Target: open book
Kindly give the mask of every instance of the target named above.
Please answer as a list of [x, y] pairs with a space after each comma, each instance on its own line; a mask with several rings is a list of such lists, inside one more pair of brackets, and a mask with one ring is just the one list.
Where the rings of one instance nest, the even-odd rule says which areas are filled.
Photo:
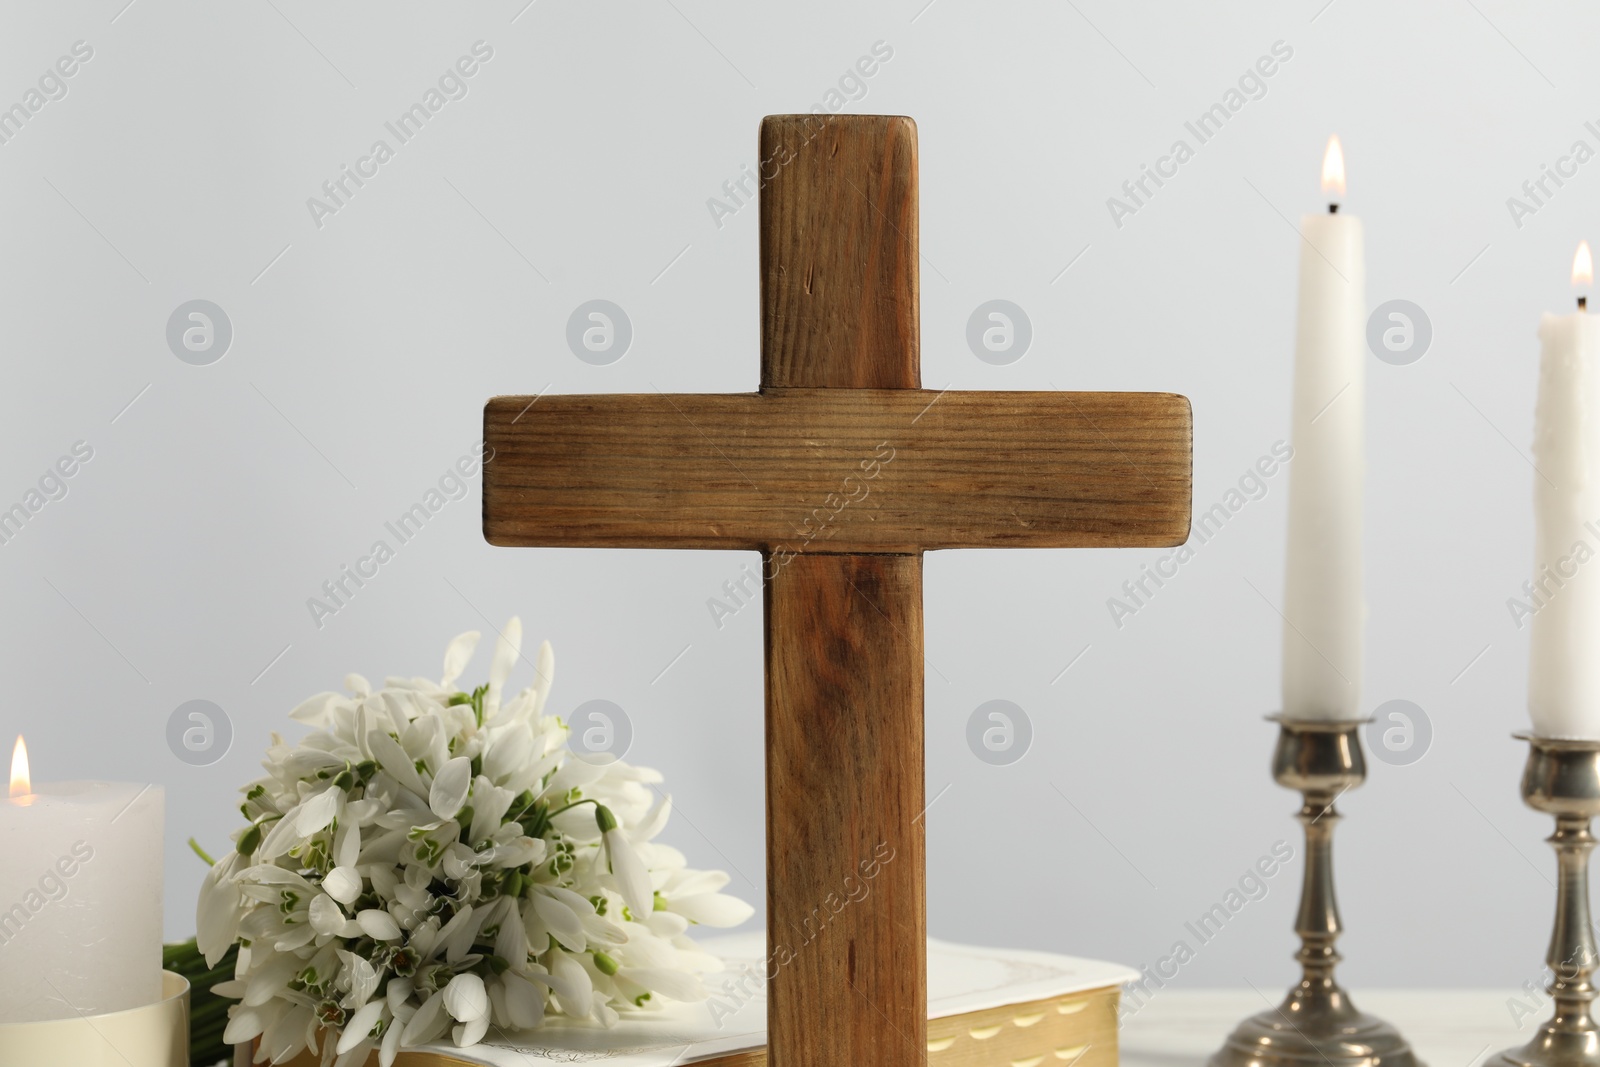
[[[1139, 977], [1132, 968], [1034, 951], [979, 948], [929, 940], [928, 1063], [934, 1067], [967, 1067], [1018, 1063], [1116, 1067], [1117, 1001], [1120, 984]], [[756, 933], [704, 939], [701, 947], [725, 960], [726, 972], [706, 977], [713, 997], [701, 1004], [673, 1004], [648, 1015], [628, 1016], [612, 1028], [552, 1015], [538, 1031], [506, 1034], [492, 1029], [483, 1043], [465, 1050], [443, 1043], [401, 1055], [399, 1067], [537, 1067], [542, 1064], [603, 1062], [608, 1067], [758, 1067], [765, 1064], [766, 1016], [764, 937]], [[321, 1058], [307, 1055], [293, 1062], [292, 1067], [315, 1067]]]

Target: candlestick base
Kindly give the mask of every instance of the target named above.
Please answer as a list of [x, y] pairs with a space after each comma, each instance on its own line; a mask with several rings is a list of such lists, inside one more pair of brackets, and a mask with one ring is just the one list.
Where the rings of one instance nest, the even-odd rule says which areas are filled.
[[1505, 1050], [1486, 1059], [1481, 1067], [1581, 1067], [1600, 1064], [1600, 1050], [1592, 1033], [1586, 1036], [1555, 1031], [1552, 1024], [1546, 1024], [1534, 1041], [1517, 1049]]
[[1341, 989], [1314, 990], [1303, 987], [1291, 991], [1281, 1007], [1265, 1011], [1242, 1022], [1210, 1061], [1211, 1067], [1415, 1067], [1417, 1061], [1407, 1042], [1392, 1025], [1356, 1009]]
[[1553, 975], [1547, 989], [1555, 1005], [1553, 1016], [1526, 1045], [1490, 1056], [1483, 1067], [1600, 1067], [1600, 1035], [1590, 1009], [1597, 992], [1592, 980], [1598, 961], [1589, 908], [1588, 859], [1597, 839], [1591, 833], [1591, 818], [1600, 812], [1600, 741], [1549, 739], [1520, 734], [1515, 736], [1530, 743], [1530, 752], [1520, 787], [1527, 806], [1555, 817], [1557, 830], [1548, 840], [1556, 850], [1559, 875], [1555, 923], [1545, 962]]
[[1304, 794], [1298, 817], [1305, 830], [1306, 856], [1300, 906], [1295, 929], [1303, 944], [1295, 956], [1304, 974], [1280, 1006], [1244, 1020], [1210, 1061], [1209, 1067], [1420, 1067], [1407, 1042], [1392, 1025], [1356, 1009], [1333, 975], [1340, 958], [1333, 945], [1342, 928], [1334, 893], [1331, 845], [1332, 828], [1340, 817], [1333, 805], [1338, 796], [1364, 782], [1366, 770], [1359, 732], [1365, 721], [1299, 721], [1273, 716], [1281, 728], [1273, 760], [1273, 776], [1279, 784]]

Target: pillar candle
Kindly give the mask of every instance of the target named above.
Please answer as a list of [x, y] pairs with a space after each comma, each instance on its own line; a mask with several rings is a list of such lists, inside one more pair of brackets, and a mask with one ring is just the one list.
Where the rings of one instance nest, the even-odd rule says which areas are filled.
[[[1327, 212], [1302, 218], [1292, 429], [1287, 562], [1284, 609], [1283, 715], [1298, 720], [1346, 720], [1359, 718], [1363, 612], [1361, 565], [1365, 324], [1363, 233], [1359, 219], [1338, 211], [1336, 201]], [[1332, 138], [1325, 158], [1323, 188], [1335, 200], [1344, 193], [1343, 159], [1337, 139]]]
[[[1529, 705], [1535, 734], [1545, 737], [1600, 739], [1600, 577], [1590, 560], [1600, 543], [1600, 395], [1600, 321], [1581, 310], [1571, 315], [1544, 314], [1538, 332], [1542, 347], [1534, 433], [1535, 557], [1531, 596], [1536, 609], [1531, 619]], [[1586, 242], [1574, 260], [1573, 279], [1577, 286], [1592, 282], [1592, 262]]]
[[[19, 738], [13, 773], [13, 796], [0, 802], [0, 1019], [0, 1024], [111, 1013], [161, 1000], [162, 934], [163, 791], [153, 786], [88, 781], [33, 785], [28, 782], [25, 751]], [[17, 766], [22, 768], [21, 789], [17, 784]]]

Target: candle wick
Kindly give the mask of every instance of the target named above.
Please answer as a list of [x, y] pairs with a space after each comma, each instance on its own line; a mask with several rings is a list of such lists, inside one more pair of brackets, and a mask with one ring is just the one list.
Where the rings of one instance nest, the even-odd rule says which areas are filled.
[[1329, 203], [1328, 210], [1329, 214], [1337, 214], [1339, 207], [1338, 203]]
[[1577, 306], [1580, 311], [1586, 310], [1587, 304], [1587, 297], [1583, 295], [1577, 296]]

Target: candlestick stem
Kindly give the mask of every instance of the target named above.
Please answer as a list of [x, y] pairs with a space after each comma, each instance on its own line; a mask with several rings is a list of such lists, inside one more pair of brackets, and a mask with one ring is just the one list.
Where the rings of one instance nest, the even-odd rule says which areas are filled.
[[1596, 966], [1596, 947], [1591, 927], [1588, 882], [1588, 857], [1595, 844], [1589, 816], [1562, 815], [1557, 817], [1557, 829], [1549, 839], [1557, 854], [1559, 880], [1556, 915], [1546, 961], [1553, 975], [1547, 990], [1556, 1005], [1551, 1027], [1574, 1033], [1593, 1033], [1596, 1029], [1590, 1006], [1597, 994], [1591, 979]]
[[1333, 974], [1341, 958], [1334, 945], [1342, 929], [1334, 888], [1332, 834], [1340, 817], [1334, 801], [1365, 780], [1365, 763], [1359, 737], [1360, 721], [1298, 721], [1277, 717], [1280, 733], [1272, 764], [1276, 782], [1303, 794], [1297, 817], [1304, 829], [1305, 853], [1301, 899], [1294, 929], [1302, 942], [1294, 957], [1302, 968], [1302, 978], [1278, 1007], [1244, 1020], [1210, 1061], [1212, 1067], [1419, 1067], [1408, 1044], [1391, 1025], [1357, 1010]]
[[1336, 950], [1335, 943], [1342, 929], [1333, 881], [1332, 837], [1334, 828], [1341, 817], [1333, 805], [1338, 795], [1319, 791], [1307, 791], [1297, 817], [1304, 829], [1306, 858], [1303, 875], [1301, 900], [1295, 930], [1303, 942], [1295, 957], [1302, 966], [1302, 980], [1297, 992], [1302, 999], [1318, 997], [1342, 997], [1343, 993], [1334, 978], [1335, 967], [1342, 958]]
[[1558, 871], [1556, 910], [1546, 961], [1552, 976], [1546, 988], [1554, 1004], [1553, 1014], [1527, 1045], [1498, 1053], [1484, 1067], [1600, 1067], [1600, 1036], [1590, 1008], [1598, 993], [1592, 979], [1600, 959], [1591, 922], [1588, 880], [1588, 859], [1597, 842], [1590, 825], [1593, 816], [1600, 813], [1600, 742], [1547, 739], [1522, 735], [1531, 744], [1522, 782], [1522, 798], [1532, 808], [1555, 816], [1556, 831], [1547, 839], [1556, 852]]

